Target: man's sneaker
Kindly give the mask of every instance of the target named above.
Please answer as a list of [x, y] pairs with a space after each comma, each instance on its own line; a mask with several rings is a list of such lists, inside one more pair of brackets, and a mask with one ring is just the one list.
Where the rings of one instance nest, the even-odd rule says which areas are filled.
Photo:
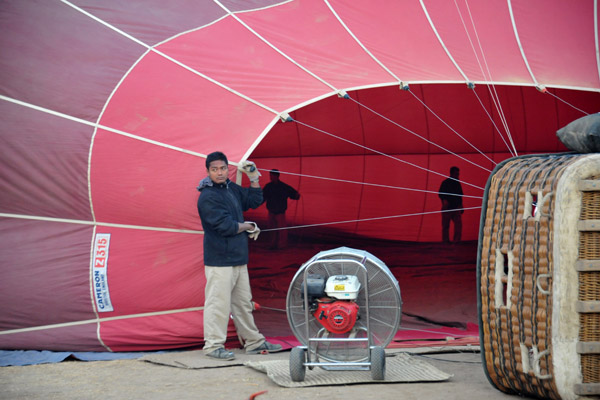
[[282, 351], [282, 346], [278, 344], [273, 344], [269, 342], [266, 341], [258, 347], [254, 349], [250, 350], [246, 350], [247, 355], [248, 354], [264, 354], [277, 352]]
[[205, 355], [216, 359], [225, 360], [233, 360], [235, 357], [234, 353], [223, 348], [219, 348]]

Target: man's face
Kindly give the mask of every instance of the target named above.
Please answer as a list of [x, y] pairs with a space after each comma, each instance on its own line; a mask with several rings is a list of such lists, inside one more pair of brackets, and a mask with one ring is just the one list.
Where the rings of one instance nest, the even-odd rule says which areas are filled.
[[222, 160], [217, 160], [211, 162], [207, 171], [210, 178], [214, 183], [221, 184], [225, 183], [228, 177], [228, 167], [226, 163]]

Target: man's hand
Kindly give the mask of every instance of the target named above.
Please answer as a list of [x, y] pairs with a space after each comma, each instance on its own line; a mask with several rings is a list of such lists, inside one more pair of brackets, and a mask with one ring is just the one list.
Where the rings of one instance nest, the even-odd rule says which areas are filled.
[[244, 161], [241, 165], [242, 170], [245, 172], [251, 182], [258, 182], [259, 178], [261, 175], [257, 168], [256, 167], [255, 163], [251, 161]]
[[260, 233], [260, 229], [255, 222], [247, 221], [246, 221], [243, 223], [252, 225], [254, 227], [250, 230], [247, 230], [247, 231], [249, 238], [256, 240], [257, 240], [258, 237]]

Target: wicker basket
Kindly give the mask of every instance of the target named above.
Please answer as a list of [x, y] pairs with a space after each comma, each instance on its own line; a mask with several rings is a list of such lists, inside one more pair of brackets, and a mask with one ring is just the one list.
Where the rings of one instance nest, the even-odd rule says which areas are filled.
[[574, 399], [600, 395], [600, 155], [566, 154], [516, 157], [502, 163], [493, 172], [487, 184], [481, 219], [478, 255], [478, 301], [483, 364], [489, 380], [496, 388], [507, 393], [524, 394], [550, 399]]

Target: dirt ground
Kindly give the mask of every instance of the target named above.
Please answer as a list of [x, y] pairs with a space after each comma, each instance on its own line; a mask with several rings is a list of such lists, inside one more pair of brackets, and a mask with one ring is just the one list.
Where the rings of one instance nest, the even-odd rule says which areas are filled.
[[[481, 399], [491, 400], [519, 398], [498, 391], [486, 379], [482, 365], [480, 352], [465, 351], [461, 352], [416, 355], [441, 370], [454, 375], [449, 381], [433, 383], [374, 383], [339, 386], [326, 386], [295, 388], [281, 387], [271, 381], [266, 374], [245, 366], [235, 366], [222, 368], [186, 369], [160, 365], [138, 360], [98, 361], [89, 362], [75, 361], [17, 367], [4, 367], [0, 369], [0, 399], [82, 399], [97, 400], [120, 399], [183, 399], [250, 399], [256, 393], [267, 391], [254, 397], [259, 400], [278, 399], [300, 399], [313, 400], [317, 398], [332, 400], [395, 399], [401, 398], [405, 400], [438, 399], [450, 400]], [[289, 351], [276, 354], [256, 357], [289, 358]]]
[[[288, 388], [278, 386], [265, 374], [249, 367], [239, 365], [221, 368], [187, 369], [161, 365], [139, 360], [97, 361], [65, 361], [60, 363], [0, 368], [0, 399], [167, 399], [250, 399], [254, 394], [265, 392], [255, 396], [257, 400], [280, 399], [299, 399], [356, 400], [373, 399], [484, 399], [489, 400], [518, 398], [498, 391], [488, 382], [483, 369], [480, 353], [466, 348], [463, 352], [458, 352], [416, 355], [441, 370], [454, 376], [447, 381], [434, 383], [370, 383], [350, 385]], [[435, 244], [424, 245], [416, 249], [408, 245], [391, 244], [386, 247], [380, 243], [371, 249], [368, 242], [352, 247], [365, 249], [383, 258], [400, 283], [403, 302], [403, 329], [430, 329], [436, 326], [405, 315], [414, 315], [428, 320], [467, 323], [477, 323], [475, 280], [475, 259], [476, 241], [451, 247]], [[260, 247], [251, 253], [251, 275], [254, 297], [266, 309], [254, 316], [259, 328], [268, 337], [291, 335], [285, 312], [285, 296], [291, 278], [300, 265], [322, 249], [312, 243], [301, 245], [297, 243], [293, 251], [268, 252]], [[291, 354], [287, 351], [260, 357], [288, 359]], [[386, 352], [411, 351], [405, 348], [393, 348]], [[277, 264], [277, 268], [265, 268], [266, 261]]]

